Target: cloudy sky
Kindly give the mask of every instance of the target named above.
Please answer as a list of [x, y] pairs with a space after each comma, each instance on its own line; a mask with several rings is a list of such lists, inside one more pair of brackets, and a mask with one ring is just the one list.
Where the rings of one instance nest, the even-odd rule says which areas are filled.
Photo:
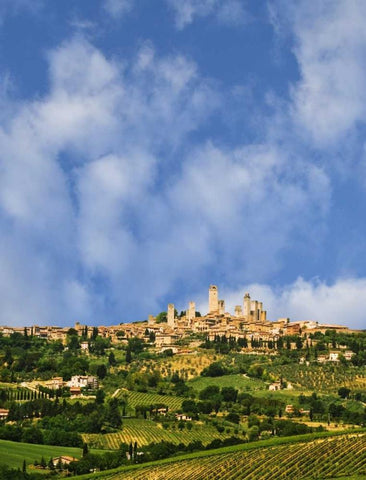
[[362, 0], [272, 0], [62, 0], [0, 0], [0, 323], [9, 325], [38, 324], [109, 324], [144, 319], [165, 309], [169, 301], [184, 310], [189, 300], [195, 300], [204, 311], [209, 283], [217, 284], [229, 307], [240, 304], [245, 290], [264, 302], [271, 319], [289, 315], [293, 320], [308, 319], [366, 328], [366, 226], [365, 217], [366, 195], [366, 2]]

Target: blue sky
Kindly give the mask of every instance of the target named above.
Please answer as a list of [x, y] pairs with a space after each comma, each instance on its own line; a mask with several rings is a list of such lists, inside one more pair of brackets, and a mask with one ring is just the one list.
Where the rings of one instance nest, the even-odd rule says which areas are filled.
[[1, 0], [0, 15], [0, 323], [10, 325], [37, 324], [110, 324], [144, 319], [165, 309], [169, 301], [182, 310], [191, 299], [205, 312], [208, 284], [217, 284], [229, 310], [241, 303], [244, 290], [264, 301], [271, 319], [289, 315], [293, 320], [308, 319], [366, 328], [364, 301], [366, 297], [365, 204], [366, 34], [363, 23], [366, 5], [362, 0], [287, 1], [201, 0]]

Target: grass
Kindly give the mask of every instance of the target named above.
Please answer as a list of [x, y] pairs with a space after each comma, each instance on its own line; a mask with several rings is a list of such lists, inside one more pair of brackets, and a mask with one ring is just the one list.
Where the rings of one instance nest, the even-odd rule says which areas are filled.
[[365, 429], [357, 429], [351, 434], [323, 432], [292, 437], [275, 438], [267, 440], [221, 448], [216, 450], [203, 451], [139, 465], [129, 466], [98, 474], [78, 477], [82, 480], [97, 478], [120, 480], [166, 480], [179, 478], [183, 480], [201, 480], [205, 479], [218, 480], [233, 480], [250, 478], [254, 480], [272, 480], [293, 478], [306, 480], [332, 478], [336, 475], [355, 475], [353, 479], [365, 478], [366, 470], [366, 440]]
[[189, 381], [188, 384], [190, 386], [196, 391], [200, 391], [207, 387], [211, 385], [215, 385], [221, 388], [224, 387], [233, 387], [241, 391], [252, 391], [263, 390], [268, 389], [268, 385], [263, 381], [259, 379], [251, 378], [241, 374], [237, 374], [233, 375], [226, 375], [219, 377], [197, 377]]
[[[5, 464], [13, 468], [22, 468], [23, 460], [26, 460], [27, 465], [32, 464], [37, 460], [39, 463], [43, 455], [47, 463], [51, 457], [62, 455], [67, 455], [79, 458], [82, 456], [82, 450], [78, 448], [55, 446], [32, 444], [13, 442], [4, 440], [0, 440], [0, 463]], [[93, 450], [93, 453], [102, 453], [99, 451]]]

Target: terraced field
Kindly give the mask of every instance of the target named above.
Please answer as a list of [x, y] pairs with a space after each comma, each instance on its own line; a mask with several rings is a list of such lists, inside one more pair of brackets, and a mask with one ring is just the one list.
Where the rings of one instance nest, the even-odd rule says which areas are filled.
[[161, 404], [167, 405], [169, 409], [174, 411], [179, 409], [184, 399], [176, 396], [162, 395], [151, 393], [146, 393], [131, 391], [124, 389], [122, 389], [117, 393], [116, 398], [120, 398], [127, 397], [128, 407], [134, 409], [136, 405], [147, 405], [145, 406]]
[[155, 466], [141, 467], [108, 474], [105, 472], [102, 478], [106, 480], [169, 480], [230, 480], [269, 480], [290, 479], [302, 480], [329, 479], [342, 476], [346, 477], [350, 476], [366, 478], [366, 434], [317, 439], [313, 441], [293, 443], [263, 448], [255, 448], [250, 450], [243, 448], [230, 453], [210, 455], [202, 455], [195, 458], [178, 461], [161, 462]]
[[295, 385], [303, 387], [308, 390], [330, 392], [336, 392], [342, 386], [348, 387], [352, 390], [359, 390], [366, 389], [366, 367], [351, 367], [345, 368], [339, 365], [316, 365], [308, 366], [291, 364], [293, 365], [284, 365], [268, 368], [269, 372], [275, 374], [278, 378], [282, 377]]
[[216, 428], [210, 425], [192, 425], [192, 431], [185, 428], [182, 431], [170, 429], [166, 430], [159, 424], [150, 420], [136, 419], [123, 419], [123, 431], [117, 433], [103, 434], [83, 434], [83, 440], [95, 448], [118, 449], [121, 443], [137, 442], [139, 447], [154, 442], [168, 441], [177, 444], [182, 443], [187, 444], [195, 440], [201, 440], [203, 444], [207, 444], [217, 438], [223, 439], [234, 434], [232, 433], [219, 433]]

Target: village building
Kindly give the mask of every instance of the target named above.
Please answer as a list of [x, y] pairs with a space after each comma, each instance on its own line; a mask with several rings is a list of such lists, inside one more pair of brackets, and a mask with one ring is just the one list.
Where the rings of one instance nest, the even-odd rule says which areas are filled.
[[6, 420], [8, 416], [9, 412], [9, 410], [8, 409], [0, 408], [0, 420]]
[[71, 462], [78, 461], [78, 459], [74, 457], [65, 455], [61, 455], [63, 456], [54, 457], [52, 458], [52, 462], [55, 467], [56, 467], [61, 464], [64, 465], [69, 465]]

